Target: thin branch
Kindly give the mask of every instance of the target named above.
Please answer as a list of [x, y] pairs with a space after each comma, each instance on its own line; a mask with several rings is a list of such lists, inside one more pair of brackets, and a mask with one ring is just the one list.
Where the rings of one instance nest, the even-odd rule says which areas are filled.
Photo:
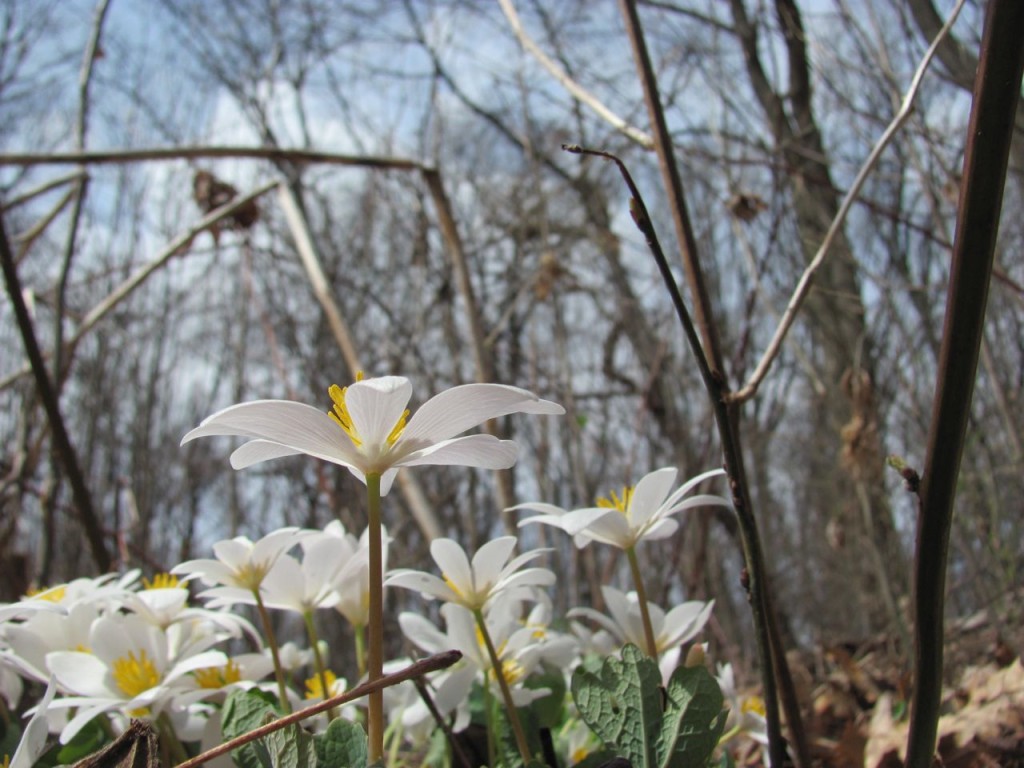
[[66, 191], [59, 201], [53, 206], [50, 211], [25, 232], [16, 234], [14, 239], [18, 244], [18, 252], [15, 263], [20, 264], [34, 242], [78, 194], [77, 188], [73, 188]]
[[[115, 307], [131, 294], [154, 273], [187, 247], [196, 236], [273, 188], [277, 185], [276, 181], [265, 184], [247, 195], [238, 197], [209, 213], [194, 226], [168, 244], [157, 257], [137, 270], [87, 313], [66, 344], [73, 346]], [[27, 364], [0, 381], [0, 391], [31, 371], [31, 366]]]
[[25, 301], [12, 250], [0, 215], [0, 260], [7, 290], [13, 306], [15, 316], [36, 382], [37, 388], [48, 418], [53, 438], [55, 451], [60, 458], [70, 483], [78, 517], [85, 531], [86, 538], [94, 561], [101, 574], [107, 572], [112, 564], [112, 558], [106, 547], [104, 533], [96, 512], [74, 448], [66, 428], [55, 387], [46, 366]]
[[780, 350], [784, 340], [795, 321], [797, 314], [810, 291], [812, 280], [841, 231], [846, 218], [866, 181], [883, 153], [897, 133], [911, 116], [914, 102], [926, 72], [943, 38], [948, 34], [966, 0], [959, 0], [946, 23], [927, 51], [918, 67], [896, 115], [877, 142], [844, 197], [840, 207], [815, 255], [803, 273], [784, 312], [780, 323], [752, 375], [743, 387], [727, 395], [730, 402], [743, 402], [752, 398], [763, 381]]
[[408, 680], [414, 680], [432, 672], [450, 667], [461, 659], [462, 655], [458, 650], [443, 652], [414, 663], [399, 671], [363, 684], [349, 691], [329, 698], [255, 729], [243, 735], [227, 741], [193, 758], [179, 764], [174, 768], [194, 768], [234, 750], [257, 739], [262, 738], [273, 732], [298, 723], [308, 718]]
[[16, 197], [12, 198], [4, 203], [4, 210], [11, 210], [30, 201], [36, 197], [61, 186], [80, 180], [85, 174], [84, 169], [77, 169], [75, 170], [47, 181], [35, 187]]
[[145, 161], [162, 161], [201, 158], [251, 158], [307, 164], [317, 164], [340, 165], [398, 170], [421, 170], [424, 164], [409, 159], [371, 156], [360, 156], [318, 151], [269, 147], [215, 146], [211, 147], [175, 147], [73, 152], [44, 154], [30, 153], [18, 153], [0, 154], [0, 166], [13, 165], [68, 165], [118, 164]]
[[556, 62], [552, 59], [532, 40], [523, 27], [512, 0], [498, 0], [500, 5], [516, 37], [524, 49], [529, 53], [578, 101], [591, 109], [606, 122], [633, 141], [646, 149], [654, 149], [654, 140], [650, 135], [631, 125], [627, 121], [616, 114], [595, 96], [578, 83]]
[[958, 477], [975, 380], [1014, 122], [1024, 67], [1024, 4], [1017, 0], [992, 0], [988, 6], [966, 145], [963, 178], [949, 284], [946, 316], [938, 369], [938, 380], [920, 495], [915, 564], [915, 670], [906, 765], [910, 768], [925, 768], [933, 763], [943, 679], [944, 599], [949, 540]]
[[741, 535], [742, 548], [749, 578], [748, 590], [755, 631], [755, 641], [762, 673], [769, 743], [773, 765], [781, 765], [785, 751], [781, 734], [778, 706], [778, 693], [769, 618], [770, 602], [766, 589], [766, 568], [746, 485], [742, 457], [729, 405], [724, 402], [724, 381], [713, 372], [701, 346], [699, 337], [661, 246], [646, 207], [631, 175], [621, 160], [610, 153], [573, 146], [564, 146], [567, 152], [603, 157], [615, 163], [631, 193], [630, 211], [636, 225], [643, 234], [668, 290], [676, 313], [695, 358], [699, 372], [715, 414]]

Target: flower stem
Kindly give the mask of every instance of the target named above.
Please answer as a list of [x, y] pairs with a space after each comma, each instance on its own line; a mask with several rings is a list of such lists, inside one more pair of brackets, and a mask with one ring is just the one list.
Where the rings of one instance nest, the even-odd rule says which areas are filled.
[[287, 688], [285, 682], [283, 669], [279, 657], [278, 646], [270, 617], [261, 597], [259, 587], [252, 590], [271, 654], [278, 688], [281, 710], [285, 714], [289, 714], [291, 710], [290, 702], [287, 696]]
[[[529, 764], [532, 758], [529, 748], [508, 683], [505, 677], [503, 666], [488, 631], [482, 610], [476, 608], [473, 613], [490, 658], [495, 677], [498, 682], [506, 707], [509, 721], [514, 733], [518, 749], [525, 765]], [[487, 682], [485, 677], [485, 690], [487, 687]]]
[[[332, 693], [329, 686], [326, 673], [326, 668], [319, 647], [318, 635], [313, 619], [313, 612], [308, 610], [303, 613], [303, 618], [308, 638], [313, 654], [318, 677], [319, 677], [322, 697], [326, 699], [330, 697]], [[333, 709], [328, 711], [328, 719], [333, 720], [338, 716], [338, 712]]]
[[642, 577], [634, 545], [625, 549], [636, 589], [647, 648], [648, 655], [657, 663], [658, 657], [658, 652]]
[[366, 625], [353, 625], [357, 670], [360, 679], [365, 675], [367, 662], [366, 657]]
[[[383, 585], [381, 505], [379, 473], [367, 473], [366, 480], [368, 501], [369, 561], [369, 609], [367, 669], [367, 681], [372, 683], [383, 676]], [[369, 760], [371, 764], [383, 759], [384, 753], [384, 731], [383, 690], [369, 694], [368, 705], [368, 736]]]

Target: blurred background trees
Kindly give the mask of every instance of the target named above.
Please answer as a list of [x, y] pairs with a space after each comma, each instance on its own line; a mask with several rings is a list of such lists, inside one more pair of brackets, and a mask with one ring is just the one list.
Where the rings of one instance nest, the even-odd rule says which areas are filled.
[[[501, 477], [458, 469], [413, 473], [415, 488], [389, 495], [383, 512], [393, 538], [390, 565], [422, 564], [428, 540], [422, 514], [470, 548], [516, 523], [501, 507], [533, 498], [578, 507], [664, 464], [690, 475], [722, 463], [708, 404], [654, 266], [628, 217], [625, 191], [612, 165], [562, 152], [566, 142], [615, 152], [636, 175], [666, 247], [673, 239], [654, 156], [645, 145], [646, 113], [617, 8], [582, 0], [522, 0], [516, 6], [524, 33], [571, 79], [634, 129], [622, 132], [576, 98], [525, 50], [499, 4], [472, 0], [377, 2], [234, 0], [112, 2], [103, 18], [91, 2], [9, 1], [0, 12], [0, 151], [38, 153], [93, 149], [246, 145], [414, 161], [411, 168], [209, 157], [87, 166], [88, 184], [69, 183], [16, 205], [12, 200], [76, 167], [4, 163], [0, 180], [24, 289], [110, 554], [121, 568], [165, 569], [231, 534], [259, 535], [278, 525], [322, 526], [337, 515], [355, 533], [364, 527], [361, 487], [343, 470], [295, 458], [233, 473], [226, 440], [177, 445], [183, 433], [219, 407], [245, 399], [281, 397], [328, 405], [327, 386], [355, 378], [312, 288], [276, 194], [260, 197], [256, 221], [196, 237], [71, 347], [65, 347], [91, 309], [208, 210], [193, 199], [195, 174], [208, 172], [246, 194], [266, 181], [285, 181], [310, 229], [331, 291], [368, 375], [410, 375], [417, 404], [442, 387], [479, 378], [524, 386], [567, 406], [564, 420], [509, 420], [496, 428], [524, 445], [520, 466]], [[770, 375], [741, 413], [753, 493], [787, 645], [800, 648], [886, 636], [902, 658], [915, 506], [884, 459], [895, 452], [915, 466], [924, 458], [970, 96], [984, 4], [969, 2], [925, 79], [915, 111], [872, 173]], [[818, 248], [848, 186], [899, 105], [911, 77], [952, 2], [647, 1], [641, 7], [732, 380], [742, 383], [752, 372], [806, 263]], [[1021, 578], [1024, 269], [1019, 218], [1005, 213], [952, 543], [950, 592], [955, 615], [1003, 604]], [[95, 570], [7, 301], [0, 305], [0, 540], [4, 598]], [[715, 597], [713, 644], [725, 657], [752, 659], [737, 539], [731, 518], [710, 510], [683, 517], [681, 535], [645, 551], [655, 601]], [[592, 602], [620, 566], [609, 551], [576, 549], [536, 527], [525, 534], [557, 548], [553, 565], [564, 573], [559, 608]], [[1015, 144], [1004, 207], [1019, 211], [1024, 190], [1024, 150]], [[419, 165], [437, 170], [458, 231], [455, 249], [434, 193]], [[84, 50], [99, 30], [86, 101], [80, 101]], [[68, 189], [81, 189], [82, 215], [76, 222]]]

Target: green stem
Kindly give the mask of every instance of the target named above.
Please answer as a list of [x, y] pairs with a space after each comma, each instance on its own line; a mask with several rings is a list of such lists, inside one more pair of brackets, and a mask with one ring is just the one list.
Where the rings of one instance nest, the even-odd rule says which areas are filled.
[[252, 589], [252, 591], [261, 620], [271, 654], [275, 672], [275, 678], [277, 683], [281, 709], [284, 714], [290, 714], [291, 710], [290, 702], [287, 696], [287, 688], [284, 676], [284, 671], [279, 658], [278, 646], [270, 617], [261, 597], [259, 587]]
[[[326, 674], [327, 670], [320, 652], [318, 636], [313, 619], [313, 611], [307, 610], [302, 614], [309, 642], [313, 653], [315, 665], [320, 682], [322, 698], [327, 699], [332, 695]], [[338, 715], [337, 710], [331, 709], [328, 713], [328, 720], [334, 720]]]
[[[491, 661], [492, 667], [506, 706], [508, 718], [513, 730], [519, 752], [525, 766], [531, 762], [531, 754], [508, 683], [505, 677], [503, 666], [488, 631], [482, 610], [476, 608], [473, 612], [476, 622], [484, 641]], [[485, 677], [485, 690], [487, 687], [487, 682]]]
[[[366, 478], [368, 501], [369, 561], [369, 629], [367, 663], [367, 682], [373, 682], [383, 676], [383, 581], [380, 473], [367, 473]], [[369, 760], [371, 764], [382, 759], [384, 755], [384, 733], [383, 690], [369, 694], [368, 705], [368, 734]]]
[[174, 759], [175, 763], [183, 762], [189, 758], [188, 754], [177, 735], [168, 715], [165, 711], [159, 715], [156, 722], [161, 738], [161, 742], [168, 750]]
[[360, 679], [365, 675], [367, 662], [366, 657], [366, 625], [354, 625], [353, 627], [358, 676]]
[[658, 652], [643, 581], [634, 545], [625, 549], [636, 589], [647, 648], [648, 655], [657, 663], [658, 657]]

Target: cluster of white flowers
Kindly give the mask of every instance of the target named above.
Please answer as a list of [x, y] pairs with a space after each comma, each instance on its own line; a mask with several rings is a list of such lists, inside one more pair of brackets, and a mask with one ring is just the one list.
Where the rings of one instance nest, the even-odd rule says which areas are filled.
[[[231, 690], [257, 687], [277, 696], [286, 710], [344, 692], [349, 685], [330, 664], [338, 658], [317, 638], [313, 615], [326, 610], [352, 626], [360, 677], [367, 673], [365, 647], [372, 579], [367, 531], [358, 539], [335, 520], [320, 531], [285, 527], [254, 541], [241, 536], [214, 544], [212, 558], [188, 561], [149, 581], [138, 572], [75, 580], [0, 607], [0, 692], [15, 709], [25, 680], [47, 688], [12, 766], [31, 765], [51, 731], [65, 744], [97, 717], [117, 733], [132, 717], [152, 720], [180, 741], [200, 745], [220, 742], [219, 708]], [[506, 535], [485, 543], [471, 556], [454, 539], [434, 539], [429, 550], [439, 573], [400, 569], [386, 572], [387, 534], [382, 530], [385, 587], [406, 589], [441, 602], [442, 629], [419, 612], [403, 612], [396, 618], [413, 655], [459, 649], [462, 660], [428, 678], [429, 705], [410, 681], [385, 692], [391, 734], [421, 745], [434, 728], [434, 709], [457, 731], [468, 725], [472, 690], [522, 706], [551, 693], [549, 688], [525, 684], [536, 672], [570, 674], [587, 653], [609, 654], [632, 642], [656, 656], [666, 678], [680, 662], [680, 651], [702, 631], [713, 605], [693, 600], [667, 610], [645, 600], [637, 571], [637, 592], [601, 589], [608, 616], [583, 606], [570, 611], [561, 631], [554, 629], [549, 590], [557, 581], [554, 571], [536, 564], [550, 550], [532, 550], [513, 556], [518, 538]], [[408, 421], [408, 381], [388, 376], [331, 392], [334, 407], [330, 414], [301, 404], [269, 401], [239, 405], [214, 415], [185, 438], [226, 433], [251, 439], [231, 456], [236, 467], [295, 453], [307, 453], [346, 467], [362, 480], [382, 476], [381, 493], [385, 495], [399, 467], [431, 463], [457, 463], [487, 467], [507, 466], [515, 457], [515, 445], [486, 435], [455, 436], [482, 419], [513, 412], [558, 413], [561, 408], [517, 388], [482, 385], [461, 386], [433, 398]], [[596, 541], [623, 549], [635, 565], [637, 544], [675, 533], [675, 514], [695, 506], [729, 503], [718, 496], [688, 495], [700, 483], [723, 472], [707, 472], [676, 488], [676, 469], [659, 469], [597, 506], [568, 511], [539, 501], [518, 506], [542, 513], [521, 522], [552, 525], [569, 533], [580, 547]], [[566, 703], [567, 718], [558, 738], [570, 765], [598, 745]], [[301, 644], [276, 640], [268, 613], [281, 610], [300, 616], [307, 631]], [[255, 607], [260, 629], [236, 613], [239, 606]], [[352, 708], [329, 714], [363, 720], [365, 713]], [[410, 659], [388, 661], [385, 672], [405, 666]], [[323, 728], [325, 718], [307, 725]]]

